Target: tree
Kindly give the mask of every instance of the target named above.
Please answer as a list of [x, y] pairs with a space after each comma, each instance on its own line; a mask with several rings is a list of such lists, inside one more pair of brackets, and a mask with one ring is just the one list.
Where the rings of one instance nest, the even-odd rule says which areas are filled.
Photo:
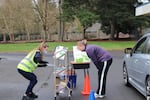
[[3, 4], [3, 5], [0, 6], [1, 10], [0, 11], [1, 14], [0, 15], [1, 20], [0, 23], [1, 27], [3, 27], [2, 31], [3, 30], [6, 30], [2, 32], [7, 33], [9, 34], [10, 41], [14, 41], [15, 39], [15, 34], [26, 33], [27, 35], [25, 39], [30, 40], [30, 34], [33, 32], [35, 25], [36, 27], [35, 22], [35, 18], [34, 13], [32, 8], [32, 4], [31, 0], [5, 0]]
[[77, 12], [78, 13], [77, 16], [78, 17], [80, 21], [82, 26], [83, 26], [83, 38], [86, 38], [86, 34], [84, 33], [86, 33], [86, 29], [91, 26], [92, 26], [93, 23], [97, 20], [97, 16], [91, 12], [85, 9], [82, 9]]
[[91, 8], [93, 7], [92, 2], [92, 0], [64, 0], [62, 8], [63, 8], [63, 15], [64, 21], [70, 22], [74, 20], [76, 16], [78, 19], [79, 19], [81, 24], [83, 28], [83, 38], [86, 38], [85, 32], [88, 27], [89, 27], [94, 23], [95, 23], [98, 17], [94, 12], [93, 13]]
[[[134, 5], [136, 2], [136, 0], [80, 0], [65, 0], [63, 4], [63, 12], [64, 18], [65, 20], [70, 21], [74, 20], [75, 15], [79, 20], [84, 28], [84, 30], [88, 27], [98, 19], [101, 23], [103, 32], [110, 34], [110, 39], [114, 39], [119, 37], [119, 32], [128, 33], [133, 33], [133, 31], [138, 31], [139, 28], [140, 30], [144, 27], [146, 27], [150, 25], [150, 18], [148, 17], [143, 16], [137, 17], [135, 15], [135, 9]], [[85, 35], [83, 35], [84, 37], [85, 39]], [[116, 34], [116, 38], [115, 36]], [[88, 25], [85, 25], [86, 24]]]
[[42, 32], [43, 36], [43, 38], [45, 41], [47, 36], [49, 40], [51, 37], [48, 32], [49, 32], [51, 26], [57, 23], [57, 20], [58, 12], [56, 8], [56, 4], [55, 6], [53, 2], [49, 2], [52, 0], [37, 0], [39, 1], [33, 0], [34, 4], [34, 9], [36, 13], [37, 11], [37, 15], [41, 24], [42, 28], [43, 31], [44, 29], [44, 32]]
[[147, 25], [143, 23], [145, 23], [149, 21], [149, 18], [147, 17], [136, 17], [135, 14], [135, 9], [133, 5], [135, 4], [136, 0], [105, 0], [98, 0], [96, 4], [96, 8], [95, 12], [99, 15], [100, 15], [100, 20], [102, 24], [102, 28], [104, 32], [106, 32], [108, 34], [110, 33], [111, 35], [110, 39], [114, 39], [115, 34], [118, 34], [119, 32], [128, 33], [132, 33], [133, 30], [137, 30], [139, 27], [143, 26], [147, 26]]
[[2, 21], [3, 19], [2, 24], [3, 26], [4, 24], [3, 29], [4, 30], [7, 32], [2, 31], [5, 33], [8, 33], [9, 35], [10, 40], [13, 41], [14, 39], [13, 29], [14, 31], [14, 24], [13, 26], [14, 20], [13, 13], [11, 9], [12, 9], [14, 8], [8, 5], [11, 5], [11, 2], [8, 0], [6, 0], [5, 3], [7, 5], [0, 7], [4, 10], [1, 10], [2, 15], [1, 16]]
[[[41, 38], [42, 36], [44, 40], [46, 39], [50, 40], [51, 36], [51, 30], [57, 29], [56, 28], [57, 19], [57, 14], [58, 12], [53, 2], [48, 2], [51, 0], [38, 0], [37, 4], [36, 5], [38, 6], [35, 6], [35, 2], [32, 1], [34, 0], [4, 0], [4, 2], [0, 7], [0, 26], [4, 28], [0, 30], [5, 30], [5, 32], [3, 32], [8, 34], [11, 41], [14, 41], [16, 37], [14, 37], [19, 35], [17, 34], [23, 34], [24, 40], [30, 40], [31, 38], [31, 34], [34, 33], [41, 33]], [[35, 8], [38, 7], [40, 8]], [[43, 31], [44, 29], [44, 33]]]
[[19, 0], [20, 2], [19, 6], [18, 4], [17, 6], [18, 6], [16, 10], [20, 8], [20, 14], [19, 12], [17, 13], [20, 18], [20, 22], [22, 19], [22, 23], [16, 23], [17, 25], [21, 25], [24, 26], [20, 29], [24, 30], [24, 31], [27, 35], [27, 40], [30, 40], [30, 34], [35, 32], [33, 32], [33, 31], [36, 26], [36, 23], [35, 18], [36, 20], [35, 14], [33, 9], [31, 0]]

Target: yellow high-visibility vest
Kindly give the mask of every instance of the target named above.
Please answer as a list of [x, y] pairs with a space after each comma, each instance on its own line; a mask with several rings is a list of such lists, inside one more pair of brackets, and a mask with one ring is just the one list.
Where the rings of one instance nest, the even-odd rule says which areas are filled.
[[17, 67], [17, 68], [26, 72], [33, 72], [37, 67], [39, 65], [34, 62], [34, 57], [37, 51], [40, 51], [38, 50], [34, 50], [32, 51], [22, 60], [20, 62]]

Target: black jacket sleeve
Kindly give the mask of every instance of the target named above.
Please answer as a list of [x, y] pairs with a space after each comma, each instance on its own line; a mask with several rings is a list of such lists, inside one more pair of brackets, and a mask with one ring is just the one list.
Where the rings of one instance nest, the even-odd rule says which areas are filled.
[[46, 67], [48, 62], [47, 61], [43, 61], [42, 58], [42, 56], [40, 52], [36, 52], [35, 56], [34, 57], [34, 61], [37, 65], [38, 63], [38, 67]]

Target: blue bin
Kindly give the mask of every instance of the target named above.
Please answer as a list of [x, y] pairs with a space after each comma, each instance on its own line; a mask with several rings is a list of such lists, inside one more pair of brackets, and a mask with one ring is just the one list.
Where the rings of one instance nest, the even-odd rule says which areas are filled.
[[76, 88], [76, 85], [77, 75], [75, 74], [71, 75], [68, 76], [69, 80], [68, 84], [66, 85], [70, 88]]

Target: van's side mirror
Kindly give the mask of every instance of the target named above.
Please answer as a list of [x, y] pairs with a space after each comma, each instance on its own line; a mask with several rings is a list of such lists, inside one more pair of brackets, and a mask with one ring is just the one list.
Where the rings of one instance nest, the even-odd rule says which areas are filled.
[[125, 48], [124, 51], [125, 54], [130, 54], [131, 57], [132, 55], [132, 48]]

